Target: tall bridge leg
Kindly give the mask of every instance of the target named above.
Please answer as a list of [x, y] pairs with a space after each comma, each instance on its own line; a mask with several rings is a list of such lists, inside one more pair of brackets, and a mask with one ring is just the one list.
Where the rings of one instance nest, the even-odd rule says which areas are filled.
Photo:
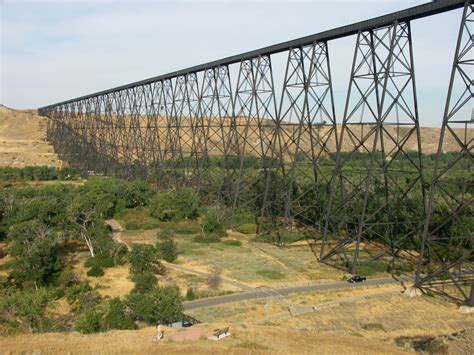
[[[239, 153], [238, 162], [238, 173], [233, 183], [232, 220], [239, 208], [245, 209], [260, 208], [262, 215], [269, 212], [265, 201], [268, 172], [273, 164], [268, 158], [272, 156], [271, 148], [275, 127], [276, 105], [270, 56], [262, 56], [241, 62], [234, 103], [235, 130]], [[247, 183], [249, 168], [258, 169], [260, 173], [256, 183], [251, 186]]]
[[[358, 35], [340, 139], [338, 149], [336, 169], [333, 176], [320, 255], [321, 260], [349, 269], [353, 273], [364, 272], [363, 267], [371, 265], [378, 268], [383, 264], [393, 268], [393, 258], [402, 248], [412, 246], [424, 216], [423, 189], [423, 171], [421, 163], [421, 148], [419, 138], [419, 125], [409, 23], [394, 23], [387, 27], [358, 33]], [[407, 214], [401, 215], [400, 210], [405, 210]]]
[[[433, 177], [431, 184], [426, 218], [423, 231], [418, 267], [416, 275], [416, 286], [423, 289], [441, 293], [460, 302], [474, 306], [473, 296], [474, 270], [474, 219], [473, 198], [474, 176], [473, 159], [474, 137], [473, 128], [474, 122], [473, 93], [474, 39], [473, 25], [474, 21], [474, 4], [466, 2], [463, 13], [453, 64], [440, 136]], [[444, 154], [446, 138], [451, 138], [458, 145], [455, 153]], [[454, 173], [460, 170], [464, 173]]]
[[321, 228], [320, 222], [324, 216], [324, 206], [328, 197], [328, 185], [334, 170], [337, 139], [335, 114], [327, 43], [323, 42], [304, 47], [294, 48], [289, 51], [282, 96], [280, 103], [278, 118], [278, 136], [276, 140], [279, 144], [275, 158], [280, 162], [279, 173], [284, 181], [283, 209], [279, 214], [284, 216], [284, 225], [287, 227], [299, 222], [317, 229]]

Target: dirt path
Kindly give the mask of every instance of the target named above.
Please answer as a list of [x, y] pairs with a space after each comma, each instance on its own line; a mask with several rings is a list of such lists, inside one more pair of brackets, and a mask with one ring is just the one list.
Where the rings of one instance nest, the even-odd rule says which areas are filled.
[[[111, 228], [112, 232], [112, 236], [113, 240], [119, 243], [125, 244], [130, 251], [131, 249], [130, 245], [121, 239], [121, 233], [124, 229], [118, 221], [114, 219], [106, 220], [106, 224]], [[165, 267], [179, 271], [196, 275], [201, 276], [207, 278], [213, 275], [212, 273], [202, 271], [167, 262], [163, 260], [161, 262]], [[245, 291], [249, 291], [253, 289], [253, 288], [236, 280], [226, 279], [228, 278], [221, 277], [222, 282], [239, 288]]]

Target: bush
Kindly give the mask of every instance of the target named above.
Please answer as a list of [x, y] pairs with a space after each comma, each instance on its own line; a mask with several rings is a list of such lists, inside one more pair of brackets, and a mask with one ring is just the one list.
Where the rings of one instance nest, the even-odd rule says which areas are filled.
[[175, 235], [173, 231], [168, 229], [164, 229], [157, 234], [157, 238], [162, 240], [171, 239], [175, 237]]
[[255, 234], [257, 230], [257, 225], [253, 223], [245, 223], [247, 224], [243, 224], [237, 227], [236, 226], [236, 231], [243, 234]]
[[141, 274], [146, 272], [150, 272], [157, 267], [161, 267], [161, 265], [157, 255], [157, 252], [155, 247], [151, 245], [141, 244], [132, 244], [132, 249], [129, 255], [129, 260], [131, 264], [130, 271], [132, 275], [137, 274]]
[[84, 265], [87, 267], [109, 268], [114, 267], [114, 262], [113, 258], [110, 257], [102, 254], [99, 254], [94, 257], [88, 258]]
[[188, 288], [186, 294], [185, 298], [187, 299], [185, 300], [191, 301], [195, 299], [196, 299], [196, 295], [193, 288]]
[[144, 294], [132, 293], [128, 295], [125, 302], [130, 309], [133, 317], [143, 320], [149, 324], [155, 324], [159, 321], [166, 324], [182, 319], [183, 306], [182, 306], [180, 293], [178, 287], [158, 287], [149, 292]]
[[237, 210], [234, 215], [232, 221], [234, 225], [250, 224], [254, 224], [256, 220], [255, 214], [251, 212], [243, 210]]
[[217, 243], [221, 242], [221, 240], [219, 236], [213, 235], [198, 235], [193, 238], [193, 240], [194, 242], [199, 243], [208, 243], [206, 244], [213, 243]]
[[88, 334], [97, 332], [101, 331], [101, 324], [102, 316], [101, 312], [96, 309], [88, 309], [78, 317], [74, 325], [75, 330], [81, 333]]
[[78, 274], [77, 276], [70, 267], [65, 267], [61, 272], [58, 277], [56, 281], [56, 285], [60, 287], [70, 287], [74, 285], [78, 284], [79, 280]]
[[97, 306], [101, 302], [101, 298], [97, 291], [90, 286], [87, 282], [83, 282], [79, 284], [70, 287], [65, 290], [65, 296], [67, 300], [71, 306], [71, 311], [78, 313], [82, 312], [86, 310], [92, 309]]
[[158, 240], [156, 244], [156, 248], [161, 259], [162, 259], [168, 262], [172, 262], [176, 260], [178, 255], [177, 244], [173, 240], [169, 238], [166, 238], [162, 240]]
[[87, 276], [94, 277], [100, 277], [104, 275], [104, 273], [103, 269], [98, 266], [93, 266], [89, 271], [88, 269]]
[[197, 225], [189, 223], [183, 223], [185, 222], [181, 223], [175, 228], [174, 227], [174, 232], [178, 234], [188, 235], [191, 234], [197, 234], [201, 232], [201, 228]]
[[218, 205], [214, 205], [207, 208], [201, 221], [202, 227], [206, 232], [211, 232], [222, 231], [224, 227], [225, 221], [225, 207]]
[[200, 205], [198, 196], [194, 193], [192, 189], [188, 188], [183, 188], [176, 193], [175, 204], [180, 213], [182, 219], [192, 219], [190, 220], [196, 219], [199, 215], [198, 210]]
[[122, 329], [120, 330], [129, 329], [135, 329], [136, 327], [131, 315], [128, 311], [125, 302], [122, 301], [117, 297], [112, 299], [108, 302], [108, 306], [103, 321], [103, 326], [105, 330], [114, 329]]
[[231, 239], [223, 241], [223, 244], [230, 246], [241, 246], [242, 244], [240, 240], [234, 240]]
[[54, 331], [54, 322], [47, 309], [52, 305], [55, 298], [55, 292], [45, 288], [23, 290], [11, 289], [4, 289], [0, 288], [0, 330], [4, 327], [9, 332], [21, 331], [26, 332], [39, 332]]
[[157, 279], [154, 274], [150, 272], [145, 272], [147, 273], [139, 274], [134, 274], [131, 279], [135, 284], [135, 286], [132, 292], [139, 293], [146, 293], [154, 289], [157, 285], [158, 284]]
[[168, 193], [160, 194], [150, 202], [150, 211], [152, 216], [157, 218], [161, 221], [178, 221], [182, 219], [194, 219], [198, 217], [199, 200], [192, 190], [187, 188], [184, 188], [175, 193]]

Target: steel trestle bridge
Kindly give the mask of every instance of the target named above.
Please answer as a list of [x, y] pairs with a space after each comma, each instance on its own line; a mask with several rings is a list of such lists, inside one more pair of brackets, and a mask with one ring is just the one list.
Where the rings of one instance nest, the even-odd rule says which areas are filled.
[[[151, 180], [161, 189], [177, 189], [190, 185], [204, 198], [219, 204], [230, 212], [229, 224], [233, 227], [242, 211], [252, 211], [258, 216], [259, 234], [266, 234], [276, 229], [279, 243], [284, 230], [302, 229], [315, 242], [310, 243], [319, 260], [354, 272], [362, 272], [368, 263], [385, 263], [394, 271], [401, 260], [415, 260], [415, 286], [425, 291], [441, 293], [459, 302], [474, 306], [473, 162], [474, 32], [473, 0], [439, 0], [353, 24], [88, 95], [39, 108], [39, 114], [48, 117], [48, 138], [61, 158], [80, 170], [131, 179]], [[411, 21], [460, 8], [462, 13], [437, 150], [431, 166], [426, 165], [420, 131], [411, 28]], [[350, 35], [356, 39], [342, 124], [336, 120], [328, 42]], [[275, 83], [276, 66], [272, 58], [286, 56], [282, 83]], [[447, 141], [454, 142], [456, 148], [447, 153]]]

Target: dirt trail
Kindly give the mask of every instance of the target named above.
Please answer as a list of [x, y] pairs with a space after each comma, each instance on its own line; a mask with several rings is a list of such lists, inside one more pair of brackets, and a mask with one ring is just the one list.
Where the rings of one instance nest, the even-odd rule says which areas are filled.
[[[126, 245], [129, 250], [132, 248], [126, 242], [121, 239], [121, 233], [124, 229], [119, 222], [113, 219], [108, 219], [110, 220], [106, 220], [106, 224], [112, 229], [112, 238], [117, 242]], [[213, 275], [212, 273], [202, 271], [167, 262], [163, 260], [161, 262], [165, 267], [169, 268], [183, 272], [198, 275], [207, 278]], [[228, 278], [221, 277], [222, 282], [239, 288], [245, 291], [253, 290], [253, 288], [236, 280], [226, 279]]]

